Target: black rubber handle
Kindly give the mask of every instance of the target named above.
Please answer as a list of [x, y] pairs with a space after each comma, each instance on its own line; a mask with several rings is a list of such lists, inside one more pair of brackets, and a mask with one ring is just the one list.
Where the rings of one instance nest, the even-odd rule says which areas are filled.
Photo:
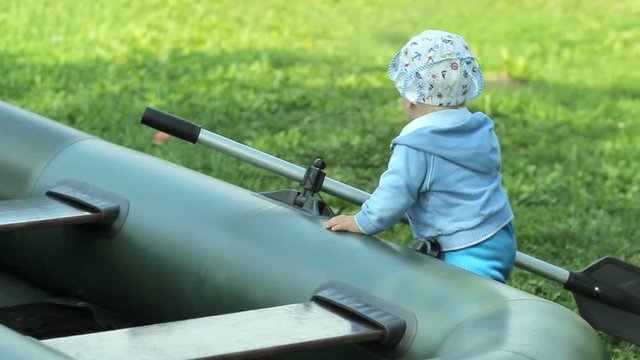
[[172, 114], [150, 107], [146, 107], [141, 117], [141, 123], [148, 126], [179, 138], [193, 143], [197, 142], [202, 127], [187, 120]]

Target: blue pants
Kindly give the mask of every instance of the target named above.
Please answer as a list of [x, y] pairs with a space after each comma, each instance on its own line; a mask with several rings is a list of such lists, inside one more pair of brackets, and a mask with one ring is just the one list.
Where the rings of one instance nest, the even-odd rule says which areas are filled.
[[478, 274], [504, 283], [509, 277], [513, 269], [515, 263], [516, 249], [516, 242], [515, 233], [512, 224], [509, 223], [491, 237], [473, 246], [457, 250], [442, 252], [438, 257], [444, 261]]

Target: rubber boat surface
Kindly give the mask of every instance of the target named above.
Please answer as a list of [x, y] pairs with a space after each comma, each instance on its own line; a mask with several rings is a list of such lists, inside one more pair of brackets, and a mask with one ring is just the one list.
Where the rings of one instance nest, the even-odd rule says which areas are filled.
[[[100, 213], [103, 218], [110, 217], [108, 226], [62, 224], [0, 232], [0, 271], [8, 277], [25, 282], [30, 289], [92, 305], [146, 330], [165, 324], [188, 327], [197, 320], [214, 316], [211, 325], [200, 323], [201, 331], [173, 331], [164, 343], [173, 348], [188, 340], [217, 341], [207, 327], [221, 323], [225, 316], [269, 309], [275, 314], [289, 306], [333, 312], [350, 321], [365, 312], [364, 322], [347, 330], [372, 334], [355, 343], [301, 348], [291, 354], [253, 353], [287, 358], [520, 359], [609, 359], [606, 348], [598, 333], [575, 313], [557, 304], [497, 282], [480, 277], [410, 249], [373, 237], [331, 232], [324, 229], [324, 217], [307, 213], [253, 192], [139, 152], [119, 146], [6, 103], [0, 102], [0, 201], [38, 199], [50, 194], [84, 193], [84, 189], [97, 189], [98, 207], [105, 203], [123, 205], [118, 214]], [[114, 337], [112, 341], [135, 342], [135, 332], [122, 325], [110, 331], [47, 336], [38, 339], [4, 325], [0, 330], [0, 358], [17, 357], [39, 359], [84, 358], [61, 345], [66, 341], [80, 341], [82, 336], [119, 332], [131, 337]], [[257, 332], [264, 315], [254, 317], [245, 336], [258, 342], [282, 325], [277, 318], [272, 322], [272, 331]], [[0, 297], [0, 306], [30, 305], [34, 299], [27, 296], [10, 303]], [[303, 321], [288, 326], [301, 333], [317, 321]], [[117, 358], [117, 346], [101, 354], [106, 358]], [[10, 213], [0, 211], [0, 221]], [[164, 358], [160, 352], [149, 358]], [[115, 195], [105, 201], [104, 193]]]

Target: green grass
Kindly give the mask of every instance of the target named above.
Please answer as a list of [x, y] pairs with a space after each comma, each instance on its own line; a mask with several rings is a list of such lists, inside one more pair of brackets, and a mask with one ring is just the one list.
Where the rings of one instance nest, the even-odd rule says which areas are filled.
[[[640, 71], [637, 65], [640, 54], [640, 3], [629, 1], [447, 1], [446, 6], [436, 1], [200, 1], [70, 1], [5, 0], [0, 3], [0, 99], [125, 146], [145, 152], [257, 191], [298, 186], [292, 182], [205, 149], [174, 140], [161, 147], [151, 147], [153, 132], [137, 123], [144, 106], [151, 105], [200, 123], [208, 129], [305, 167], [318, 154], [328, 160], [328, 176], [372, 192], [389, 156], [388, 144], [406, 121], [399, 107], [395, 89], [386, 76], [388, 61], [408, 38], [426, 28], [440, 28], [463, 34], [475, 51], [488, 78], [492, 79], [481, 97], [469, 104], [472, 110], [485, 112], [495, 119], [503, 148], [504, 180], [515, 210], [520, 251], [569, 269], [579, 269], [607, 254], [640, 265], [640, 161]], [[509, 284], [575, 309], [571, 294], [547, 280], [517, 269]], [[606, 337], [614, 359], [637, 359], [638, 347]], [[380, 236], [402, 243], [410, 242], [409, 229], [400, 225]], [[327, 196], [334, 208], [347, 213], [356, 211], [357, 207]]]

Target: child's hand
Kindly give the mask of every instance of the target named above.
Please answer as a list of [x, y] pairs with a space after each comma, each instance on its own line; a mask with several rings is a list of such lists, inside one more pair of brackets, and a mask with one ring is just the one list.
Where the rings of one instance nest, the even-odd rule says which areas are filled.
[[355, 233], [362, 233], [356, 224], [354, 216], [339, 215], [328, 220], [325, 225], [325, 228], [334, 231], [345, 231]]

